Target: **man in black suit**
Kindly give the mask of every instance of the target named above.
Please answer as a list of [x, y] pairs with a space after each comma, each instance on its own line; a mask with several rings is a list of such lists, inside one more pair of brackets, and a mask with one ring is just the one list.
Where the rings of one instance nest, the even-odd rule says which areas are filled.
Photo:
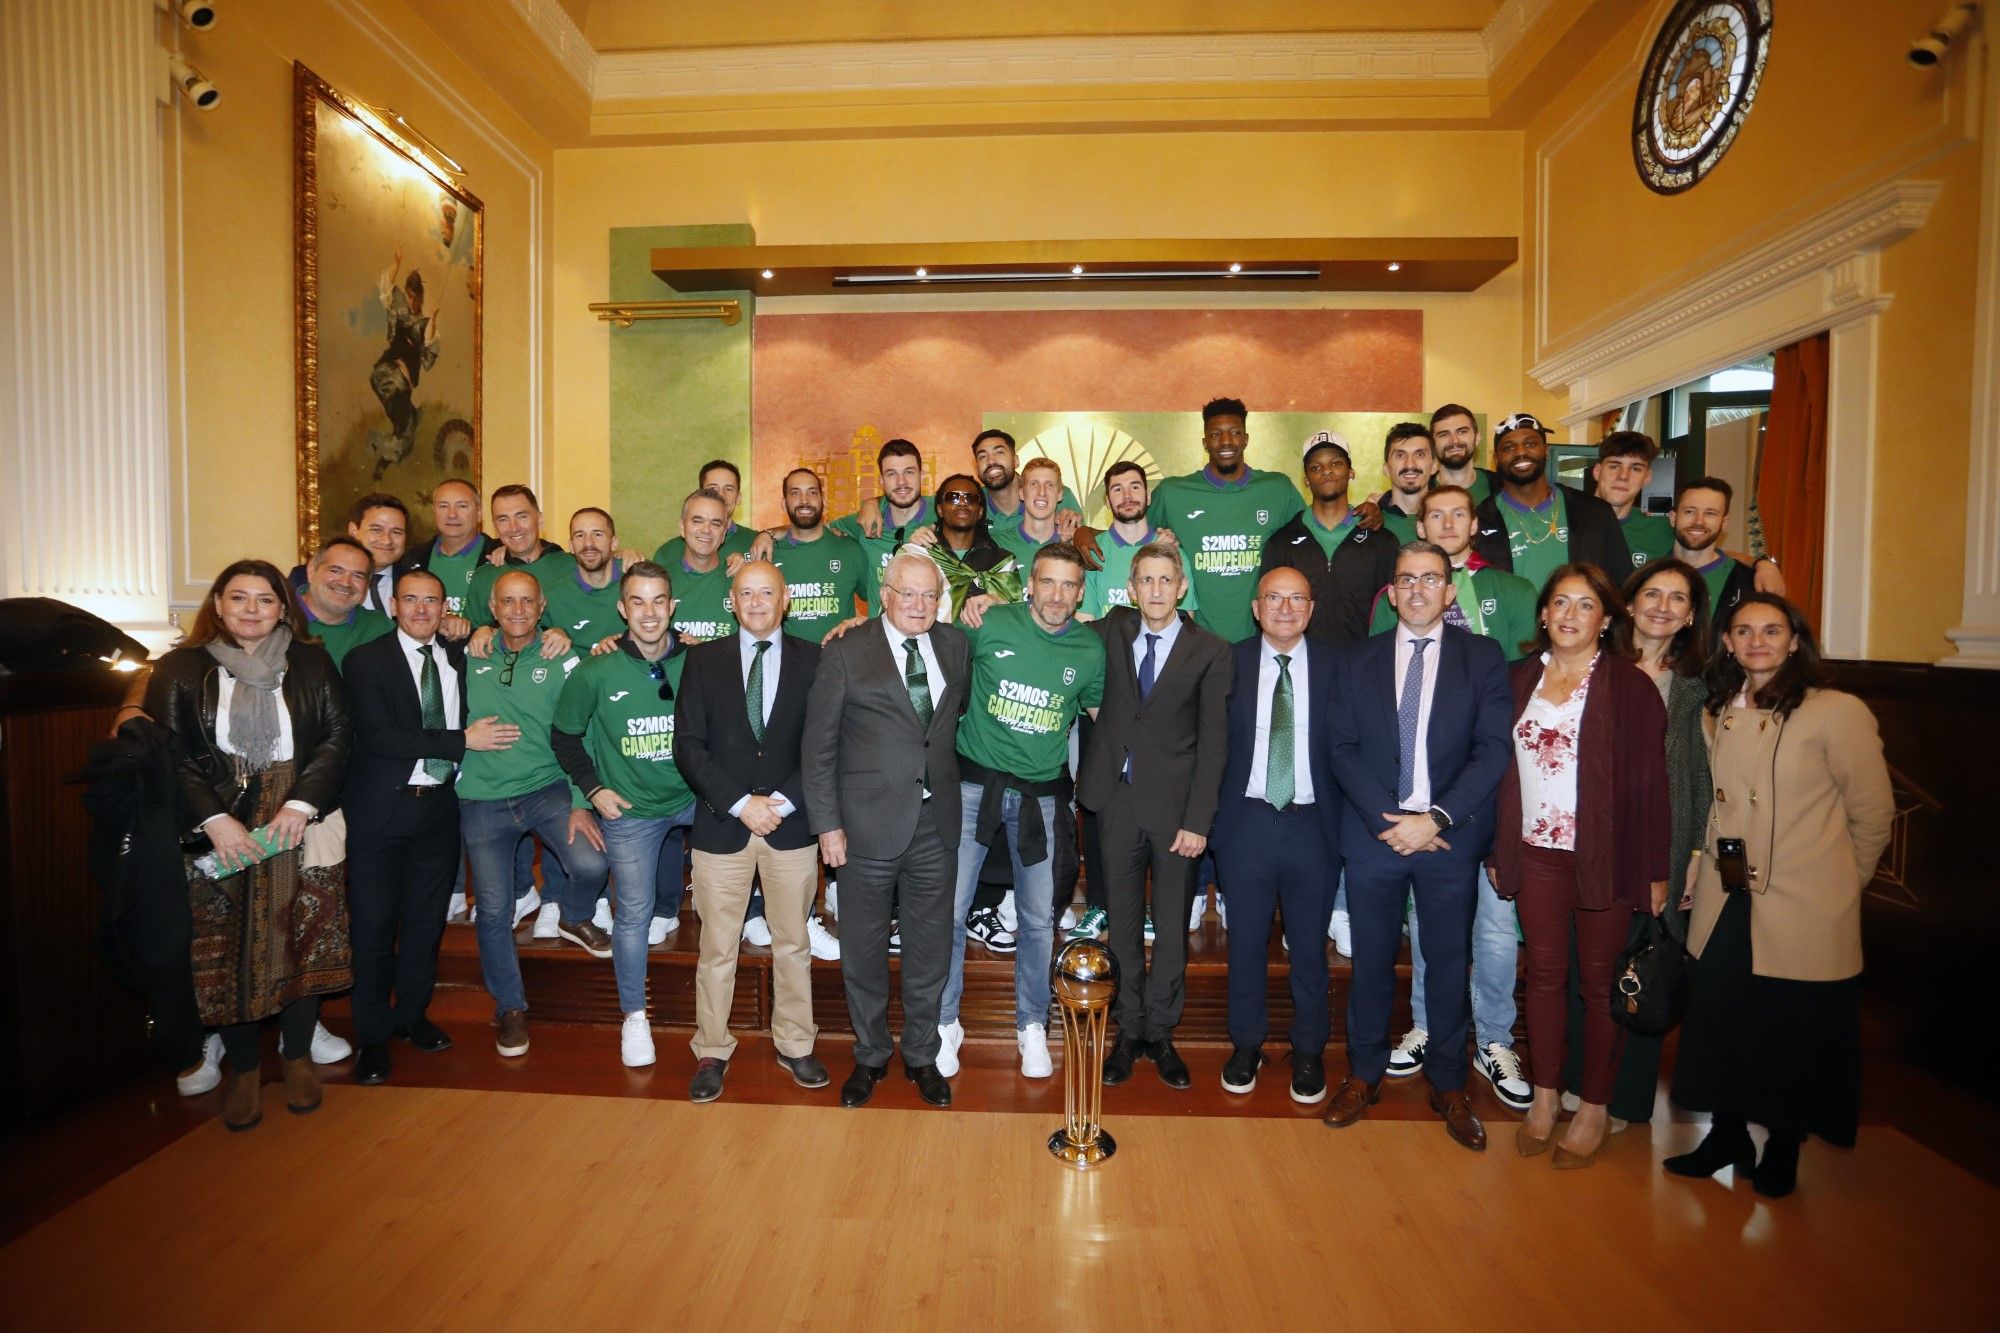
[[696, 981], [697, 1025], [691, 1045], [699, 1063], [689, 1089], [692, 1101], [717, 1099], [736, 1043], [728, 1028], [742, 927], [754, 881], [761, 880], [772, 939], [774, 1006], [772, 1034], [778, 1060], [801, 1087], [822, 1088], [830, 1079], [815, 1055], [807, 917], [817, 886], [817, 846], [805, 815], [801, 755], [807, 703], [819, 657], [820, 647], [781, 630], [788, 599], [783, 574], [767, 561], [747, 561], [730, 581], [737, 632], [690, 648], [676, 708], [675, 761], [698, 800], [691, 835], [694, 892], [702, 926]]
[[352, 1006], [360, 1053], [354, 1072], [357, 1083], [381, 1083], [390, 1076], [390, 1035], [404, 1037], [421, 1051], [450, 1047], [452, 1039], [425, 1016], [435, 983], [437, 951], [460, 855], [455, 769], [467, 750], [505, 750], [519, 737], [519, 727], [488, 717], [465, 723], [464, 654], [438, 637], [447, 595], [441, 579], [426, 570], [405, 570], [397, 579], [393, 604], [397, 630], [349, 652], [343, 668], [353, 739], [342, 804], [347, 820], [347, 864], [354, 977]]
[[1280, 567], [1261, 576], [1251, 608], [1261, 632], [1233, 647], [1233, 680], [1227, 707], [1227, 757], [1213, 830], [1220, 882], [1230, 901], [1228, 1022], [1233, 1051], [1221, 1074], [1225, 1091], [1245, 1095], [1255, 1087], [1268, 1025], [1266, 979], [1273, 912], [1282, 909], [1293, 1003], [1291, 1098], [1307, 1105], [1325, 1098], [1324, 1049], [1330, 1035], [1326, 936], [1342, 866], [1337, 791], [1329, 764], [1328, 723], [1333, 707], [1335, 649], [1305, 638], [1314, 610], [1309, 581], [1299, 570]]
[[[1229, 644], [1180, 615], [1178, 607], [1188, 587], [1179, 552], [1172, 546], [1149, 542], [1133, 555], [1128, 581], [1130, 606], [1115, 607], [1091, 626], [1104, 641], [1107, 661], [1103, 702], [1085, 748], [1077, 786], [1079, 801], [1097, 815], [1105, 878], [1110, 944], [1122, 976], [1116, 1003], [1120, 1037], [1104, 1064], [1104, 1082], [1113, 1086], [1129, 1079], [1136, 1058], [1151, 1056], [1163, 1081], [1178, 1090], [1190, 1087], [1190, 1072], [1172, 1042], [1183, 1008], [1187, 935], [1176, 926], [1188, 913], [1195, 876], [1214, 818], [1227, 741], [1226, 707], [1233, 671]], [[1157, 932], [1149, 971], [1143, 933], [1148, 868], [1152, 877], [1152, 911], [1168, 927]]]
[[1509, 735], [1513, 714], [1505, 658], [1498, 641], [1445, 623], [1443, 614], [1455, 595], [1448, 555], [1436, 545], [1419, 541], [1403, 546], [1389, 593], [1398, 615], [1396, 628], [1345, 649], [1332, 718], [1332, 760], [1345, 808], [1342, 830], [1353, 947], [1347, 1034], [1351, 1072], [1335, 1093], [1325, 1123], [1336, 1128], [1353, 1124], [1377, 1098], [1389, 1056], [1389, 1027], [1404, 904], [1413, 895], [1427, 963], [1425, 997], [1430, 1038], [1424, 1071], [1431, 1084], [1430, 1104], [1444, 1119], [1452, 1137], [1468, 1148], [1483, 1150], [1486, 1136], [1464, 1093], [1470, 1013], [1470, 942], [1480, 862], [1493, 843], [1494, 794], [1512, 756]]
[[882, 615], [824, 644], [808, 705], [802, 763], [806, 811], [826, 867], [840, 869], [843, 982], [855, 1037], [855, 1068], [840, 1092], [843, 1106], [863, 1106], [886, 1073], [893, 1046], [887, 1020], [890, 918], [900, 911], [903, 1066], [927, 1104], [949, 1106], [951, 1087], [937, 1069], [939, 1004], [950, 965], [961, 809], [956, 733], [970, 670], [965, 632], [935, 619], [946, 582], [936, 563], [920, 553], [897, 553], [881, 573]]
[[1567, 485], [1552, 482], [1547, 475], [1548, 429], [1531, 414], [1514, 414], [1497, 424], [1494, 456], [1499, 489], [1479, 503], [1476, 512], [1479, 528], [1474, 547], [1483, 563], [1526, 577], [1539, 592], [1549, 573], [1567, 562], [1593, 563], [1619, 577], [1632, 568], [1630, 551], [1615, 511], [1604, 500]]

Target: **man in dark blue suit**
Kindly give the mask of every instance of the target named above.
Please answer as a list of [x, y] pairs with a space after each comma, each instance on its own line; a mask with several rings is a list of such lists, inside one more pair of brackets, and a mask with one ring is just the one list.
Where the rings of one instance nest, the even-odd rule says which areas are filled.
[[1428, 964], [1425, 997], [1432, 1034], [1425, 1072], [1432, 1086], [1430, 1102], [1458, 1143], [1483, 1151], [1486, 1135], [1466, 1096], [1471, 931], [1479, 864], [1493, 843], [1494, 794], [1509, 761], [1512, 709], [1504, 656], [1497, 641], [1443, 623], [1454, 594], [1449, 557], [1433, 544], [1412, 541], [1400, 550], [1389, 595], [1399, 617], [1396, 629], [1347, 647], [1341, 660], [1331, 719], [1331, 762], [1346, 807], [1342, 827], [1353, 950], [1347, 1034], [1351, 1072], [1335, 1092], [1325, 1123], [1336, 1128], [1352, 1124], [1377, 1100], [1387, 1063], [1400, 927], [1406, 896], [1413, 895]]
[[1325, 1098], [1324, 1050], [1330, 1034], [1326, 941], [1335, 887], [1340, 879], [1340, 795], [1331, 765], [1329, 724], [1334, 713], [1335, 660], [1333, 647], [1304, 638], [1314, 610], [1310, 583], [1298, 569], [1276, 568], [1262, 575], [1252, 606], [1261, 633], [1232, 647], [1233, 680], [1227, 704], [1227, 757], [1212, 835], [1220, 881], [1230, 898], [1228, 1026], [1234, 1050], [1221, 1075], [1228, 1092], [1246, 1094], [1255, 1087], [1268, 1025], [1266, 986], [1273, 910], [1283, 909], [1293, 1005], [1291, 1097], [1308, 1105]]

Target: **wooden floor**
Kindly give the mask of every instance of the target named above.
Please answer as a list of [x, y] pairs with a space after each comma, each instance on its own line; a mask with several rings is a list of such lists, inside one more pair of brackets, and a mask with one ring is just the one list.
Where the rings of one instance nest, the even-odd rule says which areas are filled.
[[686, 1327], [695, 1319], [746, 1328], [1018, 1328], [1050, 1321], [1108, 1327], [1290, 1327], [1789, 1328], [1987, 1327], [2000, 1286], [1990, 1247], [2000, 1228], [2000, 1193], [1890, 1130], [1871, 1134], [1853, 1154], [1809, 1146], [1800, 1196], [1766, 1203], [1742, 1185], [1669, 1179], [1656, 1163], [1699, 1131], [1684, 1124], [1620, 1135], [1592, 1170], [1560, 1174], [1499, 1144], [1482, 1156], [1462, 1151], [1430, 1123], [1377, 1121], [1334, 1132], [1309, 1119], [1115, 1118], [1118, 1156], [1088, 1176], [1061, 1167], [1044, 1151], [1051, 1115], [723, 1104], [427, 1088], [332, 1086], [318, 1115], [291, 1118], [270, 1085], [264, 1125], [241, 1136], [207, 1123], [0, 1251], [0, 1325], [29, 1329]]

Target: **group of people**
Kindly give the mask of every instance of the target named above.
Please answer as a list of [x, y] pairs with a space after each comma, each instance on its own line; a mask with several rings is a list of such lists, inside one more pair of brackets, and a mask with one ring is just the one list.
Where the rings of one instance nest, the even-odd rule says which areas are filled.
[[[1205, 468], [1152, 485], [1142, 466], [1121, 462], [1101, 478], [1110, 525], [1092, 530], [1058, 466], [991, 429], [973, 441], [974, 468], [924, 489], [921, 451], [903, 439], [882, 446], [879, 497], [828, 523], [820, 477], [800, 468], [783, 478], [786, 525], [766, 533], [736, 524], [737, 470], [711, 463], [681, 507], [679, 534], [649, 557], [620, 547], [609, 511], [578, 510], [567, 551], [544, 539], [534, 493], [515, 484], [492, 493], [488, 537], [474, 486], [451, 480], [432, 493], [436, 539], [407, 550], [408, 512], [375, 495], [291, 577], [258, 559], [230, 565], [122, 722], [166, 727], [178, 750], [202, 1053], [185, 1052], [183, 1089], [229, 1079], [223, 1116], [233, 1130], [259, 1120], [257, 1022], [276, 1013], [289, 1109], [317, 1106], [318, 997], [352, 987], [357, 1082], [388, 1079], [392, 1037], [430, 1051], [452, 1040], [426, 1016], [447, 917], [471, 915], [502, 1057], [529, 1049], [528, 1009], [513, 932], [524, 919], [613, 963], [627, 1066], [656, 1060], [645, 992], [647, 949], [677, 927], [684, 883], [701, 920], [691, 1098], [720, 1098], [737, 1044], [727, 1025], [742, 940], [771, 948], [776, 1058], [803, 1088], [832, 1082], [815, 1051], [811, 956], [838, 954], [855, 1041], [841, 1104], [865, 1105], [896, 1051], [924, 1102], [950, 1105], [968, 943], [1013, 959], [1020, 1073], [1049, 1077], [1050, 962], [1059, 932], [1106, 937], [1122, 972], [1105, 1083], [1125, 1083], [1146, 1060], [1170, 1088], [1192, 1085], [1177, 1047], [1190, 930], [1215, 887], [1229, 960], [1227, 1092], [1249, 1094], [1266, 1062], [1268, 949], [1275, 924], [1288, 951], [1290, 1096], [1352, 1126], [1395, 1078], [1422, 1073], [1449, 1135], [1473, 1150], [1487, 1142], [1465, 1088], [1475, 1069], [1521, 1119], [1517, 1150], [1587, 1167], [1611, 1133], [1651, 1116], [1662, 1046], [1614, 1021], [1614, 966], [1642, 916], [1659, 916], [1695, 957], [1672, 1095], [1714, 1118], [1706, 1139], [1667, 1169], [1694, 1176], [1736, 1165], [1772, 1196], [1790, 1191], [1805, 1135], [1852, 1143], [1858, 1103], [1859, 896], [1889, 835], [1891, 792], [1872, 716], [1826, 680], [1808, 620], [1784, 600], [1776, 564], [1725, 552], [1731, 488], [1716, 477], [1681, 480], [1667, 515], [1644, 512], [1654, 442], [1630, 431], [1603, 440], [1588, 494], [1548, 476], [1548, 428], [1520, 413], [1494, 428], [1492, 472], [1476, 467], [1477, 418], [1457, 403], [1387, 433], [1380, 500], [1353, 499], [1350, 446], [1330, 431], [1303, 442], [1300, 479], [1250, 467], [1246, 406], [1220, 398], [1202, 409]], [[1346, 1076], [1329, 1089], [1329, 940], [1350, 959]], [[1414, 962], [1411, 1031], [1390, 1031], [1404, 934]], [[1529, 1064], [1514, 1051], [1516, 976], [1524, 961]], [[894, 952], [904, 1025], [887, 1023]]]

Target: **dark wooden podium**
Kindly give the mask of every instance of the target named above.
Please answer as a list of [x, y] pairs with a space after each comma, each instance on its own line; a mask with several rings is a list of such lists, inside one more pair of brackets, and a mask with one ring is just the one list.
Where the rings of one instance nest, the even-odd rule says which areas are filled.
[[84, 766], [91, 745], [106, 736], [130, 677], [107, 670], [0, 675], [0, 1125], [54, 1115], [128, 1078], [150, 1059], [144, 1005], [113, 978], [93, 947], [101, 899], [88, 867], [89, 818], [82, 801], [82, 787], [61, 780]]

